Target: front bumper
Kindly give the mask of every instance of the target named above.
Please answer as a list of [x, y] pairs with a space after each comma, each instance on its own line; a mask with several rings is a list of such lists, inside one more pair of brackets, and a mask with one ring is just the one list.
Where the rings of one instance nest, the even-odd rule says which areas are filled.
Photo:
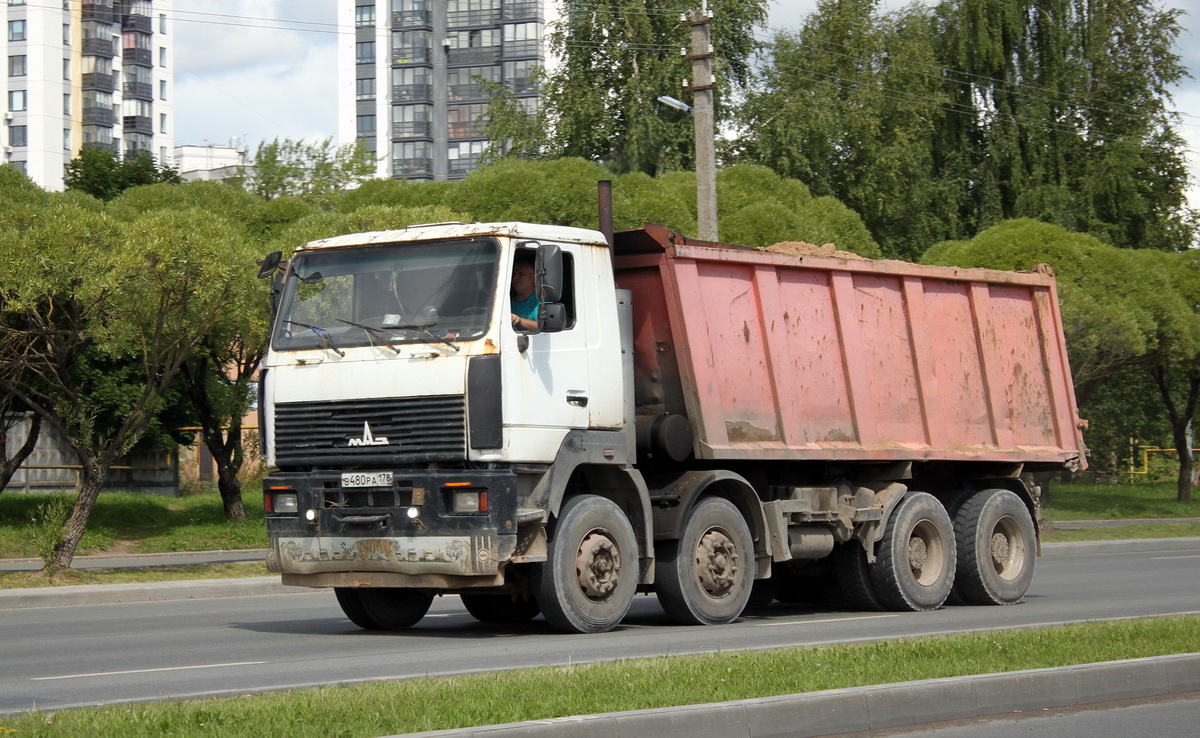
[[[270, 544], [267, 560], [268, 570], [287, 575], [313, 575], [340, 572], [379, 572], [413, 576], [494, 577], [516, 548], [516, 475], [507, 471], [394, 470], [391, 488], [342, 488], [340, 471], [274, 473], [263, 480], [267, 495], [285, 489], [297, 493], [298, 513], [267, 513], [267, 525]], [[467, 514], [453, 512], [453, 493], [466, 489], [487, 492], [487, 511]]]

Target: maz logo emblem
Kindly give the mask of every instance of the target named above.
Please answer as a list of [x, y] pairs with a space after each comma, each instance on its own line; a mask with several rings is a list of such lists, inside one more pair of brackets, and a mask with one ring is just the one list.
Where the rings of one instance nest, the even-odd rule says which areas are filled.
[[348, 446], [351, 447], [376, 446], [389, 445], [389, 440], [385, 437], [375, 437], [370, 427], [369, 422], [364, 422], [363, 434], [361, 438], [350, 438]]

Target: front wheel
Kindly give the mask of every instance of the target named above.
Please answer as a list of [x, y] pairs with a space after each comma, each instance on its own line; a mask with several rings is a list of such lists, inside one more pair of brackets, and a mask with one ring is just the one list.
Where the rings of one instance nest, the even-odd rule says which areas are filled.
[[909, 493], [893, 512], [879, 546], [876, 562], [870, 569], [871, 590], [880, 604], [886, 609], [901, 611], [935, 610], [944, 604], [954, 584], [956, 559], [954, 527], [946, 510], [938, 500], [927, 492]]
[[338, 602], [346, 616], [356, 625], [367, 630], [394, 630], [408, 628], [420, 621], [428, 611], [433, 599], [433, 593], [427, 590], [394, 588], [356, 588], [336, 587], [335, 594]]
[[959, 506], [954, 517], [954, 524], [958, 554], [958, 570], [956, 575], [955, 590], [966, 603], [983, 605], [1005, 605], [1018, 603], [1023, 599], [1033, 578], [1036, 555], [1036, 531], [1029, 509], [1015, 493], [1002, 489], [988, 489], [971, 495]]
[[547, 621], [555, 628], [564, 632], [587, 633], [606, 632], [617, 626], [628, 612], [637, 589], [640, 569], [637, 541], [632, 527], [623, 511], [613, 501], [594, 495], [583, 495], [569, 499], [563, 506], [550, 540], [547, 561], [537, 566], [537, 601]]
[[705, 625], [730, 623], [741, 614], [750, 597], [754, 579], [755, 557], [751, 535], [745, 520], [734, 504], [722, 498], [710, 497], [702, 500], [691, 510], [680, 539], [663, 543], [657, 549], [655, 583], [660, 603], [669, 616], [679, 623]]

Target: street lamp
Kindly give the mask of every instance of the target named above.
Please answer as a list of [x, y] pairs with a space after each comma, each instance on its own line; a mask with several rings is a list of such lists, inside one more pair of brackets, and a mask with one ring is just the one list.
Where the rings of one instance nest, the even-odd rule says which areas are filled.
[[657, 101], [676, 109], [686, 112], [690, 112], [692, 108], [690, 105], [672, 97], [664, 95], [658, 97]]

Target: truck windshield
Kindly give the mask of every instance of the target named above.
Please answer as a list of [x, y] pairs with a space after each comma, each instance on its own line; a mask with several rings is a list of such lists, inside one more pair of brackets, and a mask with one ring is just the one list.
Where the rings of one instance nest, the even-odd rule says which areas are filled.
[[492, 238], [373, 246], [299, 253], [291, 261], [272, 341], [277, 350], [328, 349], [340, 352], [342, 347], [415, 343], [455, 343], [482, 338], [489, 324], [496, 282], [498, 245]]

